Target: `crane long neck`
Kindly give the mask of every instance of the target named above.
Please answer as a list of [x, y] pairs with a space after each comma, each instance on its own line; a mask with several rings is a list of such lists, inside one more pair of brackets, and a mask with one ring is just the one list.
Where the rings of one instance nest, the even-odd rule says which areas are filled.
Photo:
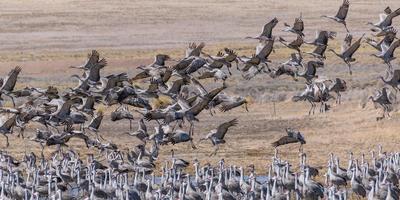
[[342, 55], [337, 53], [334, 49], [329, 49], [329, 51], [333, 52], [335, 55], [341, 58], [342, 56]]

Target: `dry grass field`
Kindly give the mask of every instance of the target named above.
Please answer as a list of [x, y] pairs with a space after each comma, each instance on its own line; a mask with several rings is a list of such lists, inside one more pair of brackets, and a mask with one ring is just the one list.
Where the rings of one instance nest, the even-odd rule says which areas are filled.
[[[254, 51], [255, 41], [242, 39], [245, 37], [257, 35], [265, 22], [276, 15], [280, 21], [274, 33], [291, 39], [295, 36], [280, 31], [283, 27], [283, 22], [293, 23], [293, 19], [302, 11], [306, 29], [306, 39], [311, 40], [314, 36], [316, 30], [327, 29], [339, 32], [337, 39], [332, 43], [332, 47], [338, 49], [345, 34], [342, 26], [319, 17], [323, 14], [335, 14], [341, 1], [337, 0], [250, 0], [246, 1], [226, 0], [185, 1], [171, 0], [160, 1], [134, 0], [119, 0], [110, 2], [106, 0], [16, 0], [0, 2], [0, 75], [4, 76], [14, 66], [19, 65], [23, 68], [18, 87], [56, 85], [63, 89], [76, 84], [69, 78], [72, 74], [81, 72], [68, 68], [68, 66], [82, 63], [90, 49], [97, 49], [110, 62], [103, 73], [126, 72], [130, 75], [136, 73], [136, 65], [150, 63], [156, 53], [166, 53], [177, 59], [182, 58], [184, 49], [190, 41], [206, 41], [206, 52], [214, 53], [226, 46], [237, 50], [240, 55], [249, 55]], [[195, 129], [196, 140], [220, 123], [238, 117], [239, 125], [231, 130], [226, 137], [228, 143], [221, 147], [219, 154], [213, 157], [207, 157], [212, 150], [210, 142], [198, 144], [198, 150], [191, 150], [188, 145], [178, 145], [162, 148], [160, 162], [169, 157], [171, 148], [175, 149], [179, 157], [190, 160], [200, 157], [203, 162], [215, 162], [221, 158], [225, 158], [226, 162], [238, 165], [253, 163], [260, 169], [264, 169], [274, 152], [270, 145], [272, 141], [283, 135], [285, 127], [292, 127], [298, 129], [305, 134], [307, 142], [304, 148], [309, 155], [310, 162], [318, 166], [325, 166], [330, 152], [346, 157], [350, 150], [358, 156], [362, 153], [368, 154], [381, 143], [386, 151], [398, 151], [400, 114], [396, 112], [392, 113], [392, 118], [377, 122], [375, 118], [379, 115], [370, 102], [364, 110], [360, 105], [376, 88], [383, 85], [377, 78], [382, 75], [386, 65], [368, 55], [375, 51], [364, 43], [355, 57], [358, 61], [354, 66], [353, 76], [348, 75], [346, 66], [332, 54], [328, 53], [328, 59], [324, 68], [320, 71], [320, 75], [332, 78], [340, 77], [346, 80], [349, 86], [349, 91], [343, 94], [343, 105], [336, 105], [332, 101], [332, 110], [325, 114], [306, 115], [310, 106], [306, 103], [294, 103], [290, 101], [292, 95], [301, 91], [304, 87], [304, 81], [294, 82], [291, 78], [283, 77], [272, 79], [266, 75], [261, 75], [249, 81], [244, 81], [237, 72], [226, 82], [229, 86], [227, 93], [247, 96], [253, 100], [249, 107], [250, 113], [241, 108], [227, 113], [218, 113], [213, 118], [206, 112], [202, 113]], [[357, 38], [370, 29], [365, 22], [378, 20], [378, 15], [388, 4], [393, 8], [400, 7], [399, 0], [352, 0], [348, 20], [349, 28]], [[122, 133], [130, 128], [127, 122], [110, 123], [107, 115], [101, 133], [106, 138], [117, 144], [123, 149], [131, 148], [138, 142]], [[11, 136], [11, 147], [6, 150], [21, 155], [26, 151], [40, 149], [38, 144]], [[276, 51], [271, 57], [272, 67], [287, 59], [291, 51], [277, 44]], [[282, 157], [297, 163], [298, 145], [290, 145], [279, 150]], [[87, 153], [83, 143], [77, 141], [70, 148], [81, 148], [83, 155]], [[276, 103], [276, 115], [273, 117], [273, 100], [282, 100]], [[28, 138], [37, 127], [32, 126], [26, 134]], [[208, 87], [215, 86], [219, 83], [208, 82]], [[396, 25], [400, 25], [400, 19], [396, 19]], [[393, 62], [398, 68], [398, 60]]]

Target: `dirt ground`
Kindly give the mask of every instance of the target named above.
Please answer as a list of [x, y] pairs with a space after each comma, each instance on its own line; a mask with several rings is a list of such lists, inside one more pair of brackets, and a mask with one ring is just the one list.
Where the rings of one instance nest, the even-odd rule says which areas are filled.
[[[239, 1], [231, 0], [183, 1], [166, 0], [168, 1], [124, 0], [110, 2], [105, 0], [16, 0], [14, 1], [0, 1], [0, 75], [5, 76], [10, 69], [19, 64], [24, 68], [17, 87], [56, 85], [63, 89], [74, 84], [69, 75], [82, 72], [67, 67], [82, 63], [90, 49], [98, 49], [109, 63], [103, 73], [126, 72], [131, 76], [136, 72], [136, 66], [150, 63], [156, 53], [166, 53], [177, 59], [182, 58], [184, 50], [188, 43], [203, 41], [207, 44], [205, 51], [214, 53], [226, 46], [237, 50], [240, 55], [251, 55], [257, 42], [243, 39], [247, 36], [256, 36], [265, 22], [276, 16], [281, 20], [275, 30], [275, 34], [287, 38], [295, 38], [290, 34], [282, 32], [284, 22], [292, 24], [294, 18], [302, 12], [306, 28], [306, 40], [312, 40], [316, 30], [328, 29], [339, 32], [337, 39], [330, 44], [337, 50], [345, 34], [343, 26], [319, 17], [323, 14], [334, 14], [342, 1], [336, 0], [285, 1], [271, 0], [259, 0]], [[290, 101], [292, 95], [301, 91], [304, 87], [304, 81], [295, 82], [290, 78], [271, 79], [267, 74], [246, 82], [236, 71], [228, 81], [228, 93], [246, 96], [254, 100], [248, 113], [241, 107], [227, 113], [218, 113], [212, 118], [207, 111], [202, 113], [195, 129], [195, 141], [222, 122], [235, 118], [239, 119], [239, 125], [231, 130], [226, 137], [227, 143], [221, 146], [220, 153], [213, 157], [207, 157], [212, 150], [211, 144], [207, 141], [198, 145], [198, 150], [191, 150], [188, 145], [163, 146], [159, 163], [170, 157], [170, 148], [176, 149], [177, 156], [190, 160], [198, 158], [205, 162], [215, 162], [224, 157], [226, 162], [241, 165], [253, 163], [260, 169], [264, 169], [274, 152], [270, 145], [271, 142], [283, 135], [285, 127], [293, 127], [304, 133], [307, 143], [304, 148], [312, 164], [325, 167], [330, 152], [346, 157], [351, 150], [358, 156], [362, 153], [368, 154], [380, 144], [384, 145], [384, 151], [398, 151], [399, 138], [398, 133], [400, 116], [397, 112], [392, 113], [392, 118], [377, 122], [375, 118], [379, 115], [370, 102], [364, 110], [359, 104], [375, 89], [383, 85], [378, 79], [386, 67], [380, 61], [368, 56], [375, 51], [364, 43], [356, 56], [357, 62], [354, 66], [353, 76], [348, 76], [347, 67], [329, 52], [325, 67], [319, 71], [320, 75], [332, 78], [341, 77], [349, 83], [349, 91], [343, 94], [343, 105], [336, 105], [332, 102], [333, 109], [325, 114], [306, 115], [310, 106], [306, 103], [294, 103]], [[400, 7], [400, 1], [352, 0], [348, 20], [349, 29], [357, 38], [370, 29], [366, 22], [379, 20], [378, 14], [388, 5], [394, 8]], [[123, 148], [132, 148], [137, 141], [124, 134], [129, 128], [128, 122], [111, 123], [107, 115], [101, 134]], [[21, 155], [26, 151], [40, 149], [38, 144], [11, 136], [11, 147], [6, 150]], [[291, 51], [276, 43], [276, 52], [271, 55], [272, 67], [287, 59]], [[298, 145], [291, 145], [279, 149], [283, 158], [297, 163]], [[87, 153], [82, 142], [76, 141], [70, 148], [82, 148], [82, 154]], [[272, 115], [274, 98], [284, 100], [275, 104], [276, 115]], [[32, 126], [27, 133], [27, 137], [31, 136], [36, 127]], [[208, 82], [209, 88], [219, 83]], [[395, 25], [400, 25], [400, 19], [395, 19]]]

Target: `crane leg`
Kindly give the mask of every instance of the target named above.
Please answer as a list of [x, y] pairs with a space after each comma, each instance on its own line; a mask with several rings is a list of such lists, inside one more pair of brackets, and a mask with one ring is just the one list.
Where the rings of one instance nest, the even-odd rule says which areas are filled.
[[98, 134], [98, 132], [95, 132], [96, 136], [97, 136], [97, 140], [100, 140], [98, 139], [99, 137], [103, 140], [106, 140], [103, 136]]
[[232, 73], [230, 69], [231, 68], [227, 66], [227, 68], [229, 75], [232, 75]]
[[211, 108], [209, 108], [209, 112], [211, 116], [213, 116], [213, 112]]
[[316, 104], [314, 103], [313, 103], [313, 116], [315, 113]]
[[24, 132], [25, 128], [21, 127], [20, 130], [18, 137], [22, 137], [20, 138], [24, 139]]
[[309, 111], [309, 115], [311, 115], [311, 113], [313, 106], [312, 102], [309, 103], [311, 103], [311, 107]]
[[324, 104], [325, 103], [321, 102], [320, 107], [320, 113], [323, 113], [324, 111]]
[[389, 108], [386, 104], [385, 106], [384, 119], [385, 117], [385, 113], [386, 115], [387, 116], [389, 117]]
[[193, 136], [194, 132], [194, 125], [192, 121], [190, 121], [190, 134], [188, 135]]
[[344, 20], [343, 24], [347, 32], [347, 33], [351, 33], [350, 32], [345, 21]]
[[197, 148], [193, 142], [192, 138], [190, 141], [191, 147], [193, 149], [197, 149]]
[[390, 118], [391, 117], [390, 114], [389, 107], [387, 107], [386, 112], [387, 117]]
[[352, 74], [351, 64], [348, 62], [345, 63], [348, 65], [349, 73], [351, 76]]
[[40, 144], [41, 148], [41, 158], [44, 158], [44, 146], [41, 142]]
[[216, 155], [218, 150], [219, 150], [219, 145], [216, 145], [213, 152], [208, 156], [212, 157], [210, 156], [215, 156]]

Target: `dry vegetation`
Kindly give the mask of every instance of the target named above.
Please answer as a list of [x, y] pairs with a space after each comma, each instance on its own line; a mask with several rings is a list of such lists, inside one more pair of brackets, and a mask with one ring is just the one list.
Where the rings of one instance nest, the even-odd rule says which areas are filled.
[[[292, 0], [280, 1], [274, 0], [224, 1], [152, 1], [138, 0], [134, 1], [122, 0], [111, 3], [107, 1], [45, 0], [0, 1], [0, 74], [5, 75], [14, 65], [21, 65], [23, 69], [18, 87], [56, 85], [65, 88], [74, 85], [69, 76], [77, 72], [67, 66], [82, 63], [90, 49], [96, 48], [109, 60], [109, 66], [105, 69], [105, 73], [128, 71], [130, 75], [136, 73], [135, 66], [151, 62], [153, 55], [160, 52], [169, 54], [175, 58], [183, 57], [183, 50], [189, 41], [205, 41], [207, 45], [205, 51], [214, 53], [226, 46], [233, 48], [241, 54], [251, 54], [256, 42], [244, 40], [245, 36], [258, 34], [262, 25], [273, 16], [277, 16], [280, 21], [292, 23], [294, 17], [303, 12], [305, 22], [307, 39], [314, 37], [314, 31], [318, 29], [327, 29], [340, 32], [337, 38], [332, 44], [333, 48], [339, 49], [344, 33], [343, 27], [319, 18], [320, 14], [334, 13], [340, 1], [332, 0], [327, 1], [319, 0], [302, 1]], [[250, 113], [241, 108], [228, 113], [217, 113], [216, 117], [210, 117], [208, 112], [201, 113], [200, 122], [196, 124], [195, 135], [196, 140], [223, 121], [238, 117], [240, 123], [227, 134], [227, 144], [222, 147], [218, 155], [211, 158], [207, 156], [211, 151], [211, 145], [207, 143], [199, 144], [199, 149], [188, 151], [189, 147], [185, 145], [170, 146], [162, 149], [161, 161], [168, 157], [170, 148], [177, 149], [178, 156], [190, 160], [201, 157], [203, 161], [215, 162], [223, 156], [228, 163], [244, 164], [253, 163], [259, 168], [263, 168], [272, 155], [273, 151], [269, 144], [283, 134], [286, 127], [293, 127], [304, 132], [307, 142], [305, 149], [312, 163], [324, 167], [330, 151], [345, 157], [350, 150], [359, 155], [383, 143], [386, 151], [398, 151], [399, 136], [398, 132], [400, 117], [398, 113], [393, 113], [392, 119], [376, 122], [377, 113], [371, 103], [363, 110], [359, 103], [368, 96], [372, 90], [382, 84], [377, 78], [386, 67], [377, 60], [368, 56], [374, 51], [364, 43], [360, 51], [355, 54], [358, 61], [354, 66], [353, 76], [349, 76], [345, 65], [332, 55], [328, 55], [326, 66], [319, 73], [324, 76], [345, 78], [351, 90], [343, 94], [343, 105], [334, 106], [327, 114], [306, 115], [309, 105], [305, 103], [292, 103], [289, 98], [304, 87], [303, 81], [295, 82], [290, 78], [271, 79], [266, 75], [261, 75], [250, 81], [244, 81], [237, 73], [228, 81], [229, 93], [247, 96], [255, 100], [249, 107]], [[385, 6], [400, 7], [400, 1], [353, 0], [349, 16], [349, 28], [357, 37], [368, 31], [367, 20], [378, 20], [378, 15]], [[132, 148], [137, 141], [122, 133], [129, 128], [128, 122], [117, 122], [111, 126], [107, 117], [100, 133], [123, 148]], [[39, 150], [39, 145], [26, 140], [12, 139], [9, 151], [21, 154], [26, 151]], [[274, 66], [287, 58], [291, 51], [277, 45], [276, 51], [271, 57]], [[281, 150], [284, 157], [297, 162], [297, 144]], [[70, 147], [82, 149], [81, 155], [87, 153], [83, 143], [77, 142]], [[272, 115], [273, 107], [272, 100], [280, 100], [276, 105], [276, 116]], [[276, 29], [276, 34], [281, 34], [282, 22]]]

